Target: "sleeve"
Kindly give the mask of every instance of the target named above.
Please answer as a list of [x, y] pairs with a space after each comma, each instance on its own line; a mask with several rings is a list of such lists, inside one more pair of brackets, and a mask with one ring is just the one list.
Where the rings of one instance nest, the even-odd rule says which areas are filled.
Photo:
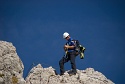
[[66, 42], [65, 45], [68, 45], [68, 42]]

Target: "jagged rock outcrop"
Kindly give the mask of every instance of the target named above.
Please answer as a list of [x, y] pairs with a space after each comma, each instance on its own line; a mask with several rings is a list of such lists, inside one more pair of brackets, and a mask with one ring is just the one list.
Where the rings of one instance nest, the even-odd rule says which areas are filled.
[[114, 84], [113, 82], [108, 79], [101, 73], [97, 71], [96, 71], [92, 68], [88, 68], [85, 70], [78, 70], [77, 68], [77, 74], [75, 75], [69, 76], [70, 70], [65, 72], [65, 74], [61, 76], [56, 74], [55, 71], [55, 69], [51, 67], [45, 68], [42, 67], [41, 64], [39, 64], [31, 69], [27, 77], [26, 76], [26, 80], [24, 80], [23, 75], [24, 66], [22, 62], [16, 52], [16, 48], [11, 43], [4, 41], [0, 41], [0, 84]]
[[31, 71], [29, 73], [28, 77], [26, 79], [26, 84], [114, 84], [113, 82], [108, 79], [101, 73], [97, 71], [96, 71], [92, 68], [88, 68], [85, 70], [77, 70], [77, 74], [75, 75], [69, 76], [69, 73], [72, 71], [66, 71], [64, 75], [60, 76], [61, 75], [56, 75], [55, 73], [55, 69], [51, 67], [47, 68], [43, 68], [39, 63], [38, 65], [31, 69]]
[[18, 84], [16, 83], [21, 84], [25, 84], [25, 81], [23, 77], [22, 78], [23, 72], [24, 67], [22, 62], [16, 52], [16, 48], [12, 45], [13, 44], [8, 42], [2, 41], [0, 41], [0, 84]]

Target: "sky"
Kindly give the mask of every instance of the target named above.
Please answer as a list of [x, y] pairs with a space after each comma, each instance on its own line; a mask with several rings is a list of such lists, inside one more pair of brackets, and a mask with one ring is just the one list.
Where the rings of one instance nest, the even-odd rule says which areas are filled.
[[[91, 67], [105, 75], [108, 79], [112, 80], [116, 84], [125, 84], [125, 57], [125, 1], [123, 0], [0, 0], [0, 40], [5, 41], [12, 42], [16, 49], [18, 55], [23, 62], [24, 66], [24, 72], [23, 76], [26, 77], [31, 68], [36, 65], [40, 63], [43, 67], [47, 67], [51, 66], [56, 69], [57, 73], [59, 73], [59, 61], [64, 55], [63, 47], [66, 41], [62, 36], [64, 32], [68, 32], [73, 39], [79, 40], [82, 45], [86, 48], [85, 55], [85, 59], [80, 59], [79, 55], [76, 58], [76, 67], [80, 70], [84, 70]], [[65, 64], [65, 70], [71, 70], [70, 62]]]

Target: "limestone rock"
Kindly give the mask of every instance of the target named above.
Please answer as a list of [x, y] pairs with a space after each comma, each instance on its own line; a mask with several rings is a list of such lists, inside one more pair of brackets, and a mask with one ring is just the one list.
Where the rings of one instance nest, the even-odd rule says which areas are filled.
[[88, 68], [85, 70], [78, 70], [77, 68], [77, 74], [75, 75], [69, 76], [69, 72], [70, 74], [71, 70], [65, 72], [64, 75], [60, 76], [61, 75], [56, 75], [55, 73], [55, 69], [51, 67], [47, 68], [43, 68], [39, 63], [37, 66], [33, 67], [29, 73], [28, 77], [26, 79], [26, 84], [114, 84], [113, 82], [108, 79], [101, 73], [97, 71], [96, 71], [92, 68]]
[[46, 68], [44, 68], [40, 65], [42, 64], [38, 64], [36, 67], [32, 68], [30, 72], [29, 73], [28, 77], [26, 79], [26, 84], [48, 84], [49, 79], [50, 77], [55, 75], [55, 72], [53, 68], [52, 67]]
[[25, 84], [25, 81], [23, 77], [22, 78], [24, 68], [23, 64], [16, 52], [16, 48], [14, 47], [12, 43], [7, 42], [3, 41], [0, 41], [0, 84], [18, 84], [16, 83], [21, 84]]

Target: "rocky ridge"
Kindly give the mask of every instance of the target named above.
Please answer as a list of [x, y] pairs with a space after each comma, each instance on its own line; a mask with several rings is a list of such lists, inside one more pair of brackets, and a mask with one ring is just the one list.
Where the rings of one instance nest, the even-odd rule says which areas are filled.
[[78, 70], [77, 68], [77, 74], [75, 75], [69, 76], [69, 72], [70, 74], [71, 70], [65, 72], [64, 75], [61, 76], [56, 74], [55, 71], [55, 69], [51, 67], [45, 68], [43, 68], [41, 64], [39, 64], [31, 69], [28, 75], [24, 81], [23, 74], [24, 66], [21, 60], [17, 54], [16, 52], [16, 48], [12, 45], [14, 44], [4, 41], [0, 41], [0, 84], [114, 84], [111, 80], [107, 79], [103, 74], [97, 71], [96, 71], [92, 68], [88, 68], [85, 70]]
[[22, 78], [23, 74], [24, 66], [21, 60], [17, 54], [16, 52], [16, 48], [12, 45], [13, 44], [8, 42], [2, 41], [0, 41], [0, 84], [16, 84], [18, 82], [20, 84], [25, 84], [25, 81], [23, 77]]
[[64, 75], [60, 76], [61, 75], [56, 75], [55, 70], [55, 69], [51, 67], [47, 68], [44, 68], [40, 65], [42, 64], [39, 64], [32, 69], [31, 70], [29, 73], [29, 74], [26, 79], [26, 84], [114, 84], [113, 82], [108, 79], [101, 73], [97, 71], [96, 71], [92, 68], [88, 68], [85, 70], [78, 70], [77, 68], [77, 74], [75, 75], [69, 76], [69, 72], [70, 74], [71, 70], [65, 72]]

